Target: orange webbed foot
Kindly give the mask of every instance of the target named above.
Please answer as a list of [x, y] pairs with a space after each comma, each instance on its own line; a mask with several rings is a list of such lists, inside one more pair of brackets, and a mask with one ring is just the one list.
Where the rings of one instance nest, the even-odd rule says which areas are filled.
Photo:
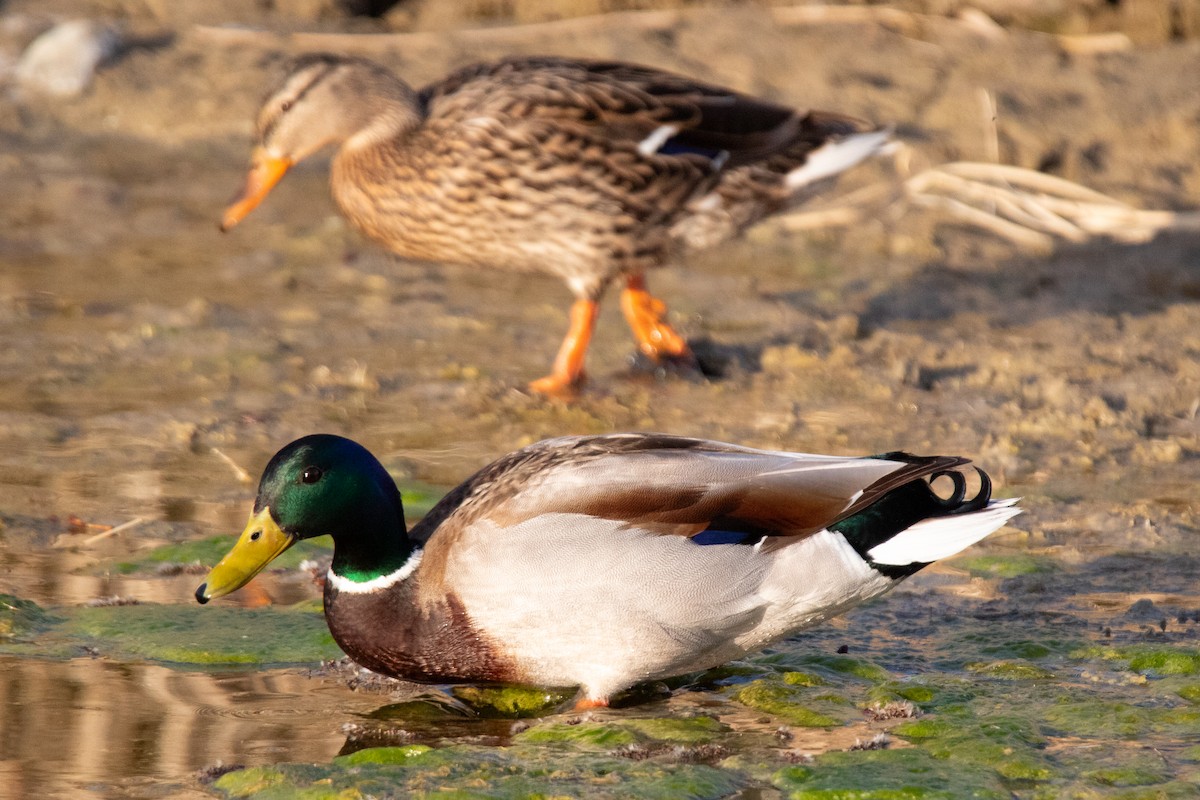
[[636, 275], [628, 278], [626, 287], [621, 293], [621, 307], [642, 353], [656, 362], [673, 360], [695, 365], [695, 359], [685, 339], [665, 321], [666, 307], [664, 303], [650, 294], [646, 288], [644, 276]]
[[568, 375], [561, 375], [555, 372], [529, 383], [528, 388], [531, 392], [555, 399], [568, 400], [576, 399], [584, 382], [584, 376], [582, 372], [573, 378]]

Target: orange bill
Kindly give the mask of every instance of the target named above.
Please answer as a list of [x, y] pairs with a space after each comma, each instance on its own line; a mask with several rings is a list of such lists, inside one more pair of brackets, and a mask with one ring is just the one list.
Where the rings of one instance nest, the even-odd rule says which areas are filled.
[[294, 163], [291, 159], [268, 156], [262, 149], [256, 149], [252, 158], [252, 166], [241, 194], [225, 211], [220, 225], [220, 231], [227, 231], [236, 225], [260, 203]]

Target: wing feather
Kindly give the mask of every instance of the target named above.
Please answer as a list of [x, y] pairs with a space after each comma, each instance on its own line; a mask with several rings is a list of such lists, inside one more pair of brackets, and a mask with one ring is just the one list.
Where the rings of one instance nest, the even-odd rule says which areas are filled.
[[896, 486], [960, 465], [965, 460], [954, 457], [917, 457], [894, 453], [885, 458], [849, 458], [758, 450], [693, 439], [646, 433], [548, 440], [509, 455], [483, 469], [440, 502], [410, 534], [422, 542], [440, 526], [461, 530], [483, 517], [503, 530], [544, 514], [581, 514], [658, 534], [691, 536], [708, 529], [753, 533], [771, 537], [803, 537], [824, 529], [868, 506]]
[[[489, 113], [513, 120], [553, 119], [557, 124], [572, 122], [597, 130], [610, 144], [624, 140], [633, 145], [654, 142], [653, 153], [664, 157], [702, 157], [716, 170], [762, 160], [804, 142], [811, 147], [827, 138], [868, 130], [870, 126], [851, 117], [818, 112], [805, 115], [785, 106], [653, 68], [616, 62], [588, 61], [548, 57], [526, 57], [469, 66], [422, 90], [420, 95], [430, 117], [462, 118]], [[672, 136], [660, 135], [669, 128]]]

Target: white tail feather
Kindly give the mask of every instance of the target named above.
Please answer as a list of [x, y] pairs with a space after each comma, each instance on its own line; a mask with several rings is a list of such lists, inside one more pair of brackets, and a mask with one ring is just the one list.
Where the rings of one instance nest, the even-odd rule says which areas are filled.
[[887, 128], [864, 133], [853, 134], [844, 138], [826, 143], [811, 152], [803, 165], [787, 174], [785, 184], [789, 190], [796, 190], [807, 185], [847, 170], [881, 149], [890, 137], [891, 132]]
[[1014, 506], [1020, 498], [992, 501], [985, 509], [968, 514], [944, 516], [922, 520], [868, 551], [869, 558], [877, 565], [907, 566], [916, 563], [930, 563], [953, 555], [981, 540], [1004, 525], [1007, 521], [1022, 512]]

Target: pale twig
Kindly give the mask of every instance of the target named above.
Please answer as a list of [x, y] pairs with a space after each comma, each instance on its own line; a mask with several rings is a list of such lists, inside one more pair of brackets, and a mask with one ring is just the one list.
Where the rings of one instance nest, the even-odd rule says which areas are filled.
[[1073, 55], [1092, 55], [1126, 51], [1133, 48], [1133, 43], [1128, 35], [1118, 32], [1081, 35], [1055, 35], [1056, 42], [1064, 52]]
[[[1046, 240], [1037, 236], [1014, 236], [1013, 225], [1041, 234], [1049, 234], [1076, 243], [1102, 236], [1125, 242], [1144, 242], [1164, 230], [1200, 230], [1200, 212], [1180, 212], [1138, 209], [1114, 198], [1064, 179], [1013, 166], [959, 162], [935, 167], [909, 179], [905, 185], [909, 200], [922, 205], [939, 207], [965, 222], [987, 228], [1018, 242], [1025, 240], [1037, 249], [1045, 249]], [[1003, 225], [982, 225], [983, 213], [1003, 221]], [[954, 199], [955, 203], [929, 203], [932, 197]]]
[[997, 123], [998, 112], [994, 94], [989, 90], [982, 88], [979, 91], [985, 135], [985, 157], [988, 162], [998, 163], [1000, 158], [998, 128]]
[[1113, 199], [1101, 193], [1065, 179], [1034, 170], [1001, 164], [987, 164], [972, 162], [953, 162], [935, 168], [946, 172], [977, 181], [1001, 181], [1079, 200], [1092, 200], [1103, 203], [1113, 203]]
[[252, 483], [252, 476], [231, 458], [216, 447], [211, 447], [210, 450], [215, 455], [234, 471], [235, 477], [240, 483], [247, 484]]
[[135, 517], [133, 519], [85, 539], [82, 543], [85, 546], [90, 545], [102, 539], [110, 537], [142, 524], [147, 521], [141, 517]]
[[1019, 224], [1012, 222], [953, 198], [934, 195], [917, 195], [910, 198], [915, 204], [944, 211], [961, 221], [980, 227], [1023, 247], [1040, 252], [1050, 252], [1053, 248], [1053, 238], [1049, 235], [1037, 232]]
[[819, 227], [857, 224], [886, 206], [915, 206], [940, 212], [953, 220], [986, 230], [1023, 248], [1044, 253], [1052, 250], [1057, 239], [1079, 244], [1101, 236], [1125, 243], [1146, 242], [1162, 231], [1200, 231], [1200, 211], [1182, 212], [1138, 209], [1107, 195], [1065, 179], [1009, 165], [967, 162], [956, 162], [926, 169], [902, 181], [899, 191], [890, 186], [871, 185], [846, 196], [837, 206], [809, 212], [788, 214], [779, 223], [788, 230], [807, 230]]

